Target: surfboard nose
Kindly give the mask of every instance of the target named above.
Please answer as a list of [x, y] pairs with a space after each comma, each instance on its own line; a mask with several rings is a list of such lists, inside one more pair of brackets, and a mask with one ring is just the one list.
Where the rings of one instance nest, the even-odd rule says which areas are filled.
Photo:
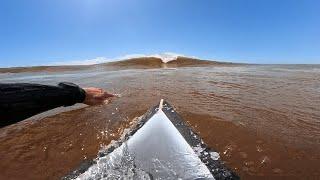
[[163, 104], [164, 100], [162, 99], [161, 98], [159, 105], [159, 110], [162, 110], [163, 106]]

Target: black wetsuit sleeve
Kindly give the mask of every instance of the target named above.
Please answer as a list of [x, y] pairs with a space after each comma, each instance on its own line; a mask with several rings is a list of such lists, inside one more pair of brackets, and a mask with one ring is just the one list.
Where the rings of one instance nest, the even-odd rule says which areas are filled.
[[25, 119], [34, 115], [57, 107], [64, 106], [70, 106], [76, 103], [80, 103], [84, 101], [85, 97], [85, 91], [78, 86], [72, 83], [59, 83], [58, 86], [54, 86], [37, 84], [22, 83], [8, 84], [4, 84], [0, 83], [0, 125], [1, 127], [12, 124]]

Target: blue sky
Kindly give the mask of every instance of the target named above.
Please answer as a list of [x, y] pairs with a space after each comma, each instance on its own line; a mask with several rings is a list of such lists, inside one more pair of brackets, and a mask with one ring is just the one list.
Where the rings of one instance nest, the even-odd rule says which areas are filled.
[[41, 65], [78, 60], [93, 59], [97, 57], [117, 57], [128, 54], [151, 54], [165, 52], [173, 52], [208, 59], [214, 59], [238, 62], [261, 63], [320, 63], [320, 0], [201, 0], [197, 1], [191, 0], [42, 0], [0, 0], [0, 67], [34, 65]]

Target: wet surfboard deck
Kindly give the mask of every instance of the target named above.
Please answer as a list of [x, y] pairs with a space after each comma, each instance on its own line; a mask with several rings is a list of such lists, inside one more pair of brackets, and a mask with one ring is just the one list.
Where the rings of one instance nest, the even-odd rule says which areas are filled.
[[99, 152], [98, 158], [85, 162], [78, 168], [62, 179], [224, 179], [240, 179], [237, 175], [222, 164], [219, 158], [219, 154], [207, 146], [197, 134], [184, 121], [169, 103], [161, 101], [159, 105], [152, 108], [139, 119], [138, 123], [121, 138], [118, 141], [114, 142], [105, 149]]

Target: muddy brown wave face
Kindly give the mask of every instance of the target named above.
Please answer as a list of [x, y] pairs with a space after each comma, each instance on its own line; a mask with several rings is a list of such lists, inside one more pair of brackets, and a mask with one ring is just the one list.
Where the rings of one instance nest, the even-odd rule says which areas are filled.
[[64, 72], [34, 72], [11, 74], [0, 74], [1, 82], [30, 82], [52, 84], [62, 81], [70, 81], [83, 86], [96, 86], [108, 89], [111, 93], [121, 93], [121, 98], [114, 99], [111, 104], [92, 107], [87, 107], [80, 105], [67, 108], [61, 108], [39, 115], [17, 124], [4, 128], [0, 130], [0, 166], [1, 170], [0, 179], [57, 179], [76, 168], [82, 161], [96, 157], [98, 150], [120, 136], [124, 129], [129, 126], [134, 118], [143, 114], [151, 107], [158, 103], [161, 98], [167, 100], [187, 122], [204, 140], [208, 145], [219, 152], [222, 160], [244, 179], [317, 179], [320, 175], [319, 169], [320, 159], [320, 66], [290, 65], [250, 66], [241, 65], [233, 66], [214, 66], [165, 68], [151, 69], [122, 69], [94, 67], [89, 69]]

